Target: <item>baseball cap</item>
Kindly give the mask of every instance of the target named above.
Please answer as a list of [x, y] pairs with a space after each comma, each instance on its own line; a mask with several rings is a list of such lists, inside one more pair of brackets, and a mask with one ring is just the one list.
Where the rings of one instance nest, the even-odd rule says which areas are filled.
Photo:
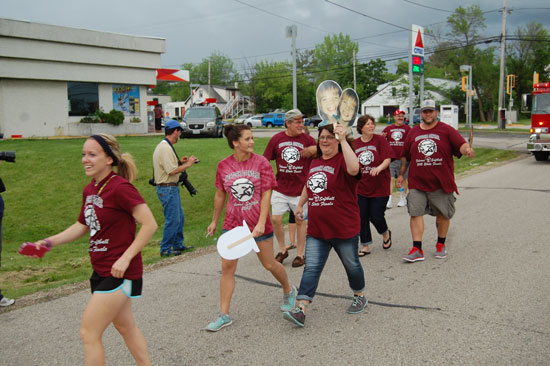
[[405, 111], [403, 111], [398, 109], [394, 112], [394, 116], [397, 116], [399, 114], [405, 114]]
[[286, 122], [291, 120], [299, 116], [299, 117], [303, 117], [305, 115], [298, 109], [292, 109], [285, 113], [284, 121]]
[[182, 129], [182, 128], [179, 122], [175, 120], [170, 120], [165, 123], [165, 130], [168, 130], [177, 128]]
[[421, 112], [423, 112], [425, 110], [436, 110], [436, 103], [434, 100], [428, 99], [429, 100], [424, 100], [421, 105]]

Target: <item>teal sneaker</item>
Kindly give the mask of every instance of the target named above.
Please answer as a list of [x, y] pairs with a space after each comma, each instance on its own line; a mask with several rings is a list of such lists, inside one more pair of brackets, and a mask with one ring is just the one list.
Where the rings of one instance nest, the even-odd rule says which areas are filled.
[[357, 314], [363, 312], [366, 307], [368, 303], [368, 301], [365, 296], [362, 296], [354, 295], [353, 301], [352, 303], [347, 310], [347, 313], [352, 314]]
[[295, 286], [291, 286], [291, 292], [288, 294], [284, 294], [283, 297], [283, 305], [281, 305], [280, 310], [284, 312], [292, 310], [294, 307], [296, 295], [296, 290]]
[[220, 313], [219, 317], [213, 322], [209, 323], [205, 329], [208, 331], [212, 332], [216, 332], [223, 328], [232, 324], [232, 320], [229, 316], [222, 313]]

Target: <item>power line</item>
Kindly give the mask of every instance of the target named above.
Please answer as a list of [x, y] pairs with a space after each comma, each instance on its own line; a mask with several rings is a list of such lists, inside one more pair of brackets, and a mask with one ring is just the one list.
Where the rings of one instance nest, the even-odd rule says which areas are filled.
[[353, 9], [348, 8], [344, 6], [333, 2], [329, 0], [324, 1], [334, 5], [349, 11], [376, 21], [379, 22], [395, 27], [405, 30], [410, 31], [410, 30], [401, 26], [382, 20], [368, 15], [360, 12]]

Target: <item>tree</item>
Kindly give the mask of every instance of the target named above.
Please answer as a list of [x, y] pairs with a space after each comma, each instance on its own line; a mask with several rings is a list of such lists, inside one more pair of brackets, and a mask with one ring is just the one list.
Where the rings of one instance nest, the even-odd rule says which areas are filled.
[[287, 62], [270, 62], [262, 61], [254, 65], [254, 74], [249, 82], [253, 85], [255, 93], [252, 97], [256, 105], [256, 111], [267, 112], [279, 108], [288, 109], [292, 109], [292, 78], [291, 65]]
[[533, 85], [533, 72], [537, 72], [543, 76], [544, 69], [546, 65], [550, 64], [550, 33], [542, 24], [532, 21], [525, 27], [519, 26], [514, 34], [517, 40], [513, 41], [508, 49], [509, 55], [507, 59], [507, 73], [516, 75], [516, 86], [513, 93], [516, 101], [515, 105], [519, 105], [520, 98], [522, 94], [531, 92]]
[[210, 84], [215, 85], [223, 85], [230, 84], [239, 79], [238, 73], [236, 72], [234, 64], [229, 58], [215, 51], [207, 58], [205, 58], [197, 65], [190, 64], [188, 63], [181, 66], [190, 71], [190, 78], [192, 83], [197, 84], [208, 84], [209, 78], [209, 63], [210, 65]]
[[326, 36], [323, 42], [315, 46], [313, 53], [313, 58], [311, 64], [311, 69], [306, 71], [311, 72], [317, 84], [325, 80], [332, 80], [336, 81], [343, 87], [353, 87], [353, 53], [358, 54], [358, 44], [352, 41], [349, 35], [344, 35], [340, 32], [338, 35]]
[[356, 76], [357, 82], [357, 93], [361, 99], [367, 98], [376, 93], [378, 85], [382, 84], [388, 81], [387, 76], [387, 71], [385, 62], [380, 59], [372, 60], [366, 63], [357, 64]]

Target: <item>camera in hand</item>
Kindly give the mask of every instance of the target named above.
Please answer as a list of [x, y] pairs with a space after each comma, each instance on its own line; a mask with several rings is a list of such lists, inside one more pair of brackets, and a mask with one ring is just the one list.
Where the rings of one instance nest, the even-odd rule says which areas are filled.
[[[14, 164], [16, 157], [16, 152], [14, 151], [0, 151], [0, 160], [2, 160], [8, 162], [13, 162]], [[3, 139], [3, 133], [0, 133], [0, 139]]]
[[197, 190], [195, 189], [191, 183], [188, 178], [188, 175], [186, 171], [184, 171], [180, 174], [178, 182], [179, 183], [186, 188], [191, 196], [197, 194]]

